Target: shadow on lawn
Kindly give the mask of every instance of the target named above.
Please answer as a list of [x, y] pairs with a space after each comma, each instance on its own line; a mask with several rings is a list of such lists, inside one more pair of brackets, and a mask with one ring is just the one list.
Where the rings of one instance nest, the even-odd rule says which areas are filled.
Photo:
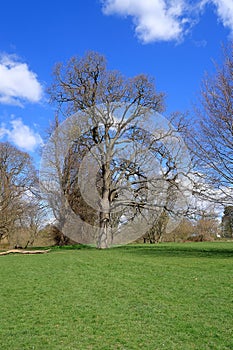
[[[123, 252], [121, 253], [134, 254], [144, 256], [167, 257], [174, 257], [191, 258], [195, 257], [218, 258], [233, 258], [233, 242], [213, 243], [209, 243], [204, 242], [200, 243], [186, 243], [172, 244], [168, 243], [150, 244], [132, 244], [113, 247], [109, 249], [103, 251], [107, 252], [111, 252], [113, 250], [119, 250]], [[98, 250], [96, 247], [88, 245], [76, 244], [78, 245], [64, 246], [60, 246], [50, 247], [51, 251], [78, 250]]]
[[149, 245], [129, 246], [119, 247], [115, 249], [122, 249], [126, 252], [131, 254], [135, 254], [144, 256], [146, 255], [164, 257], [176, 257], [191, 258], [196, 257], [219, 258], [233, 258], [233, 244], [230, 242], [228, 247], [225, 243], [223, 247], [211, 245], [207, 246], [195, 245], [184, 244], [184, 246], [178, 245], [173, 246], [164, 244], [160, 245], [161, 244]]

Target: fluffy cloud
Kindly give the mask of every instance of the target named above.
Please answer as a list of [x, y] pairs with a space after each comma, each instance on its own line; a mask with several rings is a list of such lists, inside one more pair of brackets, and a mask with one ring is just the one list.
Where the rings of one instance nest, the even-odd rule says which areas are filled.
[[35, 103], [40, 101], [42, 97], [43, 90], [41, 85], [38, 80], [36, 74], [30, 70], [27, 64], [19, 61], [16, 56], [8, 55], [2, 55], [0, 58], [0, 104], [8, 104], [22, 106], [24, 102], [28, 102]]
[[175, 40], [179, 39], [182, 35], [188, 20], [184, 15], [187, 9], [187, 4], [182, 0], [174, 0], [170, 2], [170, 6], [167, 6], [165, 1], [161, 0], [110, 0], [104, 1], [103, 8], [103, 12], [108, 15], [113, 14], [118, 14], [128, 16], [132, 16], [135, 24], [136, 35], [145, 43], [160, 40], [162, 41]]
[[42, 140], [39, 134], [29, 127], [30, 126], [25, 125], [21, 119], [13, 119], [10, 123], [9, 127], [7, 127], [3, 122], [0, 128], [0, 139], [5, 137], [7, 140], [13, 143], [18, 147], [25, 150], [26, 151], [34, 151], [36, 147], [42, 144]]
[[233, 0], [202, 0], [196, 1], [195, 6], [191, 0], [102, 0], [103, 8], [103, 13], [107, 15], [116, 14], [123, 16], [131, 16], [135, 25], [136, 34], [141, 41], [145, 43], [157, 41], [169, 41], [173, 40], [178, 41], [182, 39], [183, 37], [198, 20], [199, 15], [202, 13], [206, 4], [212, 4], [217, 13], [219, 20], [233, 32]]
[[217, 14], [220, 20], [223, 24], [226, 27], [230, 28], [232, 35], [233, 33], [233, 1], [231, 0], [213, 0], [212, 2], [214, 3], [217, 8]]

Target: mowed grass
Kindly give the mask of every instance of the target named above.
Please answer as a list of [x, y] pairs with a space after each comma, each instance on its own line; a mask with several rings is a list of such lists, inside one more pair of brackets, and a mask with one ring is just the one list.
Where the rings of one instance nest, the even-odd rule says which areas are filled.
[[163, 244], [155, 245], [133, 245], [101, 251], [94, 249], [57, 249], [43, 255], [9, 255], [0, 257], [0, 349], [13, 350], [36, 349], [40, 350], [47, 349], [104, 350], [175, 349], [180, 350], [233, 349], [233, 243], [216, 243]]

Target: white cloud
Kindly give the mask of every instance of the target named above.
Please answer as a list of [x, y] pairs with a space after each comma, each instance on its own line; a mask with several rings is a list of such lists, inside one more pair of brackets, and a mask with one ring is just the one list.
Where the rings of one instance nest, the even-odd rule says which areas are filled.
[[184, 15], [187, 9], [187, 3], [183, 0], [174, 0], [169, 2], [168, 6], [164, 0], [108, 0], [103, 2], [104, 3], [103, 10], [104, 14], [108, 15], [113, 14], [118, 14], [128, 16], [132, 16], [135, 24], [135, 30], [138, 37], [145, 43], [156, 41], [162, 41], [177, 40], [181, 38], [185, 29], [188, 19]]
[[20, 118], [18, 119], [14, 119], [10, 121], [10, 125], [8, 128], [3, 122], [0, 128], [0, 139], [6, 137], [8, 141], [12, 142], [13, 143], [18, 147], [25, 150], [26, 151], [34, 151], [36, 147], [42, 144], [42, 139], [39, 134], [32, 129], [28, 126], [24, 124], [22, 120]]
[[40, 101], [42, 97], [43, 91], [42, 86], [39, 82], [35, 73], [31, 71], [26, 63], [20, 62], [16, 56], [10, 55], [4, 55], [0, 56], [0, 104], [7, 104], [14, 105], [23, 106], [24, 102], [28, 102], [35, 103]]
[[160, 41], [180, 41], [184, 36], [190, 30], [192, 26], [198, 22], [200, 16], [204, 11], [206, 3], [214, 5], [213, 9], [216, 10], [218, 18], [223, 24], [224, 26], [229, 28], [233, 34], [233, 0], [196, 0], [195, 6], [191, 0], [102, 0], [103, 8], [103, 13], [107, 15], [117, 14], [123, 16], [131, 16], [135, 25], [135, 30], [136, 34], [141, 41], [145, 43]]
[[224, 26], [229, 28], [231, 30], [231, 34], [233, 34], [233, 0], [214, 0], [211, 2], [216, 5], [217, 9], [217, 14], [219, 18], [219, 19], [223, 24]]

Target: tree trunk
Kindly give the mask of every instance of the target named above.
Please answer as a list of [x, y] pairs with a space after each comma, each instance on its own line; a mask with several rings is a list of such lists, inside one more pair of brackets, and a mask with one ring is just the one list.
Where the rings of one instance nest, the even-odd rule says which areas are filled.
[[99, 234], [97, 247], [100, 249], [105, 249], [109, 247], [108, 240], [108, 222], [106, 218], [105, 218], [101, 220], [101, 225], [99, 230]]
[[102, 210], [100, 213], [100, 226], [98, 240], [97, 247], [100, 249], [104, 249], [109, 248], [109, 233], [108, 235], [109, 228], [110, 216], [109, 207], [109, 203], [108, 199], [106, 195], [107, 194], [106, 192], [105, 197], [103, 200]]
[[109, 248], [109, 233], [108, 235], [110, 220], [110, 189], [111, 179], [110, 166], [110, 162], [107, 160], [102, 166], [103, 185], [102, 190], [102, 200], [101, 204], [100, 221], [100, 227], [98, 239], [97, 246], [100, 249], [104, 249]]

